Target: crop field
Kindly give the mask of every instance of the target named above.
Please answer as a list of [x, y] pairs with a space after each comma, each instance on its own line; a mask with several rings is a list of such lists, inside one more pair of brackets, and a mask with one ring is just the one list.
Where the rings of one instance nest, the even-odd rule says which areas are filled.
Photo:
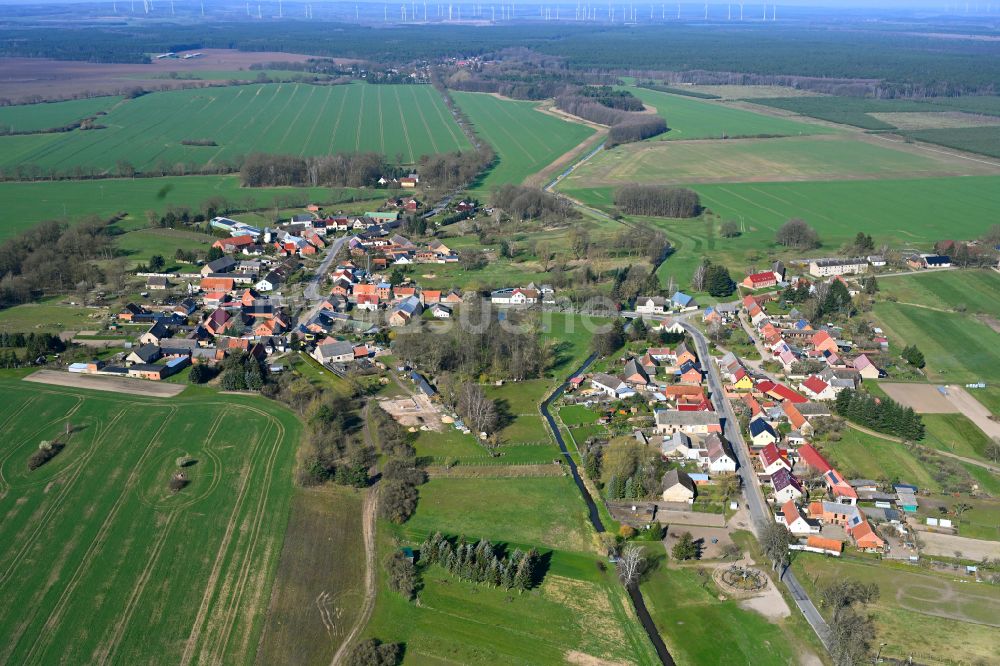
[[654, 107], [657, 114], [666, 120], [670, 131], [656, 138], [663, 140], [696, 139], [718, 139], [737, 137], [768, 136], [790, 136], [832, 133], [838, 131], [815, 124], [771, 116], [725, 105], [639, 87], [632, 87], [627, 90], [643, 101], [645, 105]]
[[904, 132], [907, 137], [918, 140], [960, 150], [977, 153], [1000, 159], [1000, 126], [994, 125], [984, 125], [980, 126], [916, 130]]
[[[51, 663], [250, 662], [254, 657], [271, 588], [289, 512], [291, 467], [300, 426], [291, 413], [260, 400], [197, 391], [190, 397], [162, 401], [27, 384], [6, 373], [0, 383], [5, 409], [0, 425], [4, 443], [0, 455], [0, 509], [5, 517], [0, 527], [0, 593], [6, 602], [0, 608], [1, 661], [8, 663]], [[64, 440], [64, 450], [46, 465], [29, 473], [26, 460], [41, 440]], [[191, 485], [175, 494], [166, 487], [182, 455], [195, 460], [184, 469]]]
[[994, 127], [1000, 125], [1000, 117], [980, 114], [972, 114], [959, 111], [947, 111], [937, 110], [930, 112], [901, 112], [875, 113], [871, 115], [904, 131], [919, 130], [933, 130], [983, 127]]
[[795, 633], [783, 623], [774, 623], [754, 611], [741, 608], [739, 600], [731, 599], [721, 601], [711, 579], [703, 579], [691, 568], [669, 570], [661, 566], [652, 572], [641, 586], [647, 608], [673, 657], [680, 664], [793, 664], [807, 663], [795, 651]]
[[937, 575], [902, 565], [872, 564], [852, 560], [824, 557], [805, 553], [794, 558], [792, 567], [799, 579], [811, 594], [835, 581], [847, 578], [879, 585], [880, 597], [870, 608], [874, 612], [878, 643], [886, 643], [881, 654], [886, 658], [904, 661], [911, 656], [914, 663], [994, 663], [999, 656], [996, 639], [998, 630], [997, 619], [1000, 615], [1000, 590], [988, 584], [968, 584], [951, 576]]
[[1000, 164], [965, 159], [896, 142], [845, 134], [814, 137], [794, 137], [767, 139], [738, 139], [723, 141], [650, 141], [622, 145], [599, 153], [564, 179], [561, 188], [569, 190], [618, 185], [631, 182], [648, 182], [677, 184], [787, 181], [919, 178], [965, 175], [990, 175], [1000, 173]]
[[[355, 84], [331, 86], [283, 83], [169, 91], [150, 94], [125, 102], [100, 120], [107, 128], [56, 134], [0, 137], [0, 167], [28, 164], [67, 172], [80, 165], [113, 172], [119, 160], [126, 160], [139, 169], [178, 163], [204, 165], [228, 161], [253, 151], [309, 156], [341, 152], [372, 151], [385, 154], [390, 160], [401, 154], [403, 162], [414, 163], [421, 155], [466, 149], [469, 144], [432, 86]], [[182, 140], [214, 140], [217, 146], [183, 146]]]
[[0, 129], [16, 132], [30, 132], [62, 127], [101, 111], [106, 111], [122, 99], [110, 96], [58, 102], [0, 107]]
[[1000, 336], [989, 326], [968, 315], [938, 311], [902, 303], [882, 302], [876, 304], [874, 311], [877, 319], [886, 330], [890, 338], [898, 344], [914, 344], [924, 353], [927, 365], [924, 371], [931, 381], [949, 383], [967, 383], [1000, 379]]
[[909, 100], [887, 100], [864, 98], [825, 96], [806, 97], [797, 96], [784, 98], [751, 99], [755, 103], [782, 109], [803, 115], [872, 130], [892, 130], [894, 126], [869, 114], [878, 113], [921, 112], [933, 112], [934, 108], [926, 102]]
[[145, 224], [144, 214], [149, 209], [161, 214], [170, 206], [187, 206], [196, 211], [202, 202], [213, 197], [222, 197], [245, 208], [270, 208], [278, 200], [327, 203], [371, 196], [371, 192], [342, 188], [241, 188], [239, 175], [205, 176], [41, 182], [0, 182], [0, 199], [4, 205], [4, 214], [0, 221], [0, 240], [15, 235], [39, 222], [47, 220], [70, 220], [91, 214], [108, 217], [123, 211]]
[[504, 183], [519, 183], [529, 176], [545, 167], [581, 143], [595, 131], [591, 128], [542, 113], [535, 109], [536, 103], [500, 99], [492, 95], [479, 93], [453, 92], [453, 97], [469, 119], [478, 135], [492, 146], [498, 157], [498, 163], [476, 189], [488, 191]]

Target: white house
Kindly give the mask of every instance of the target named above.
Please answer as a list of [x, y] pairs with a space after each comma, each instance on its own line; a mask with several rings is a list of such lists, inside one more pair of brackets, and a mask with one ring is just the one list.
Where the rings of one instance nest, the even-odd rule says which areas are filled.
[[713, 432], [717, 433], [721, 432], [721, 426], [718, 416], [715, 412], [701, 411], [657, 410], [655, 414], [656, 430], [658, 434], [671, 435], [678, 431], [688, 434], [706, 435]]
[[708, 470], [713, 473], [722, 473], [735, 472], [737, 465], [735, 457], [727, 443], [716, 433], [712, 433], [705, 440], [707, 463]]
[[761, 417], [750, 420], [749, 427], [750, 434], [754, 446], [758, 447], [762, 447], [768, 444], [776, 443], [780, 440], [778, 434], [768, 422]]
[[668, 308], [669, 300], [663, 297], [655, 296], [641, 296], [636, 299], [635, 311], [640, 314], [664, 314]]
[[354, 344], [348, 341], [335, 341], [319, 345], [314, 349], [311, 355], [319, 362], [323, 364], [334, 362], [342, 363], [354, 360]]
[[603, 373], [597, 373], [592, 377], [591, 382], [593, 387], [613, 398], [625, 398], [635, 395], [635, 391], [632, 389], [620, 378]]
[[805, 396], [813, 400], [833, 400], [839, 391], [836, 387], [815, 375], [811, 375], [798, 386]]
[[768, 443], [758, 454], [759, 459], [764, 473], [768, 476], [772, 476], [780, 470], [791, 471], [791, 466], [786, 459], [782, 457], [777, 447], [774, 443]]
[[804, 517], [794, 501], [789, 500], [783, 504], [775, 517], [777, 522], [786, 526], [793, 535], [805, 535], [819, 533], [820, 529], [819, 525], [811, 523]]
[[771, 482], [773, 489], [773, 493], [776, 504], [782, 505], [789, 501], [800, 499], [803, 495], [803, 488], [800, 482], [787, 470], [781, 469], [771, 476]]

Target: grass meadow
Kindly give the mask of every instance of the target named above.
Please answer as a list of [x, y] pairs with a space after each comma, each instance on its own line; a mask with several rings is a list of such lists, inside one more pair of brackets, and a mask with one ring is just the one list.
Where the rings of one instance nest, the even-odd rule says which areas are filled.
[[717, 103], [708, 102], [691, 97], [661, 92], [639, 87], [631, 87], [627, 90], [643, 101], [645, 105], [654, 107], [657, 114], [666, 120], [670, 131], [656, 138], [662, 140], [693, 139], [718, 139], [738, 137], [769, 136], [791, 136], [832, 133], [837, 131], [815, 124], [766, 115]]
[[954, 576], [927, 572], [904, 564], [874, 563], [802, 553], [794, 558], [792, 566], [798, 578], [813, 598], [816, 592], [832, 582], [848, 578], [878, 585], [881, 597], [870, 608], [874, 612], [878, 643], [886, 643], [882, 650], [882, 657], [904, 661], [911, 656], [914, 663], [958, 664], [963, 663], [994, 663], [997, 658], [997, 619], [1000, 615], [1000, 589], [987, 584], [976, 585], [954, 580]]
[[1000, 273], [990, 270], [964, 270], [943, 272], [918, 272], [881, 281], [879, 286], [881, 295], [894, 297], [901, 303], [917, 304], [943, 310], [961, 309], [971, 314], [982, 314], [1000, 319]]
[[926, 489], [935, 492], [940, 490], [940, 484], [933, 479], [930, 470], [903, 444], [864, 433], [848, 427], [842, 431], [842, 440], [835, 442], [826, 442], [821, 444], [822, 453], [848, 478], [881, 479], [898, 479], [902, 482], [915, 484], [922, 490]]
[[[3, 637], [0, 663], [53, 663], [250, 662], [256, 654], [289, 514], [292, 464], [300, 428], [293, 414], [262, 400], [198, 390], [168, 401], [23, 383], [5, 372], [0, 383], [5, 408], [0, 424], [4, 444], [0, 448], [0, 509], [5, 517], [0, 526], [0, 633]], [[27, 458], [41, 440], [51, 440], [63, 433], [67, 422], [73, 427], [62, 453], [34, 472], [27, 471]], [[175, 495], [166, 487], [179, 457], [187, 454], [197, 461], [185, 469], [191, 485]]]
[[62, 127], [111, 108], [123, 98], [109, 96], [67, 101], [0, 107], [0, 128], [14, 132], [32, 132]]
[[519, 183], [532, 174], [542, 169], [579, 144], [595, 131], [591, 128], [542, 113], [535, 109], [536, 103], [501, 99], [492, 95], [480, 93], [452, 92], [454, 99], [468, 117], [476, 133], [492, 146], [498, 157], [498, 163], [475, 189], [486, 192], [504, 183]]
[[[29, 164], [64, 172], [81, 165], [111, 172], [119, 160], [127, 160], [140, 170], [161, 165], [187, 164], [202, 165], [231, 161], [252, 151], [310, 156], [342, 152], [380, 152], [391, 160], [400, 154], [404, 163], [414, 163], [422, 155], [467, 149], [469, 143], [432, 86], [355, 84], [331, 86], [286, 83], [164, 91], [147, 95], [123, 103], [101, 119], [104, 129], [42, 135], [0, 137], [0, 167]], [[217, 146], [183, 146], [182, 140], [211, 139]]]

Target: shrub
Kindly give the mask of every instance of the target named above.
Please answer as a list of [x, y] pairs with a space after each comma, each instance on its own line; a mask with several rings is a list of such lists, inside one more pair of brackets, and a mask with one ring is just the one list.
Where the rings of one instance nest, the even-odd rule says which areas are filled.
[[64, 448], [64, 444], [56, 440], [52, 441], [42, 441], [36, 451], [29, 457], [28, 464], [29, 471], [34, 471], [52, 459]]

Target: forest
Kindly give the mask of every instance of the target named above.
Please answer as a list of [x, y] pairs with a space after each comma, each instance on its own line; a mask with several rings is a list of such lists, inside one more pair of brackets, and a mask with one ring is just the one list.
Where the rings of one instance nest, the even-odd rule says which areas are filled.
[[491, 54], [516, 46], [563, 58], [570, 69], [585, 71], [597, 68], [629, 71], [720, 72], [737, 76], [792, 76], [865, 80], [864, 94], [888, 97], [994, 94], [1000, 90], [1000, 43], [987, 40], [942, 40], [898, 28], [859, 22], [834, 31], [818, 26], [760, 24], [718, 27], [709, 31], [698, 25], [636, 26], [627, 31], [607, 25], [527, 24], [491, 26], [477, 29], [475, 40], [470, 40], [467, 26], [408, 25], [405, 32], [333, 23], [260, 23], [157, 24], [153, 27], [89, 25], [78, 27], [51, 26], [43, 31], [15, 26], [0, 30], [0, 55], [55, 58], [96, 62], [147, 63], [150, 52], [214, 48], [237, 48], [248, 51], [308, 51], [310, 55], [349, 57], [381, 62], [391, 55], [394, 62]]

